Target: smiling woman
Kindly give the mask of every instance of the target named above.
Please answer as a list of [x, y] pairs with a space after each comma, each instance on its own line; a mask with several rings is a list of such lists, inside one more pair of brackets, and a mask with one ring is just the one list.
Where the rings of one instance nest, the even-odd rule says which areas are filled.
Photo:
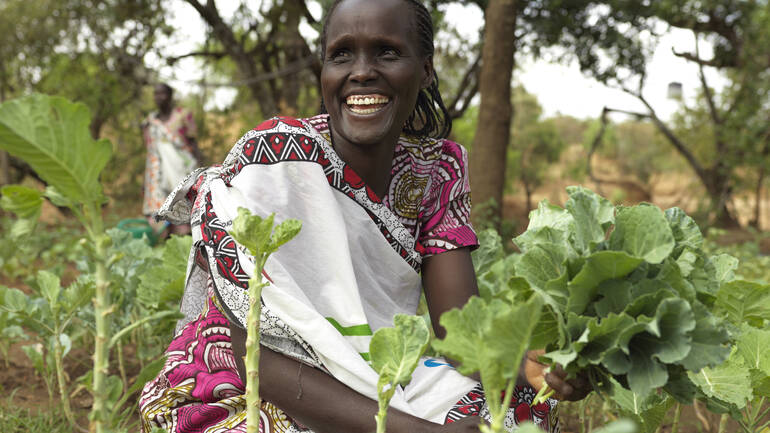
[[[479, 243], [469, 222], [470, 198], [466, 151], [445, 137], [452, 127], [438, 89], [438, 79], [433, 68], [433, 30], [429, 12], [416, 0], [344, 0], [335, 2], [327, 13], [321, 38], [323, 114], [308, 119], [274, 118], [262, 123], [240, 138], [222, 165], [195, 172], [173, 192], [159, 214], [174, 223], [191, 222], [194, 240], [182, 309], [186, 316], [167, 352], [167, 362], [158, 377], [145, 386], [140, 405], [145, 433], [157, 427], [172, 432], [245, 432], [244, 368], [245, 320], [248, 308], [247, 281], [254, 271], [254, 260], [227, 232], [242, 206], [261, 216], [276, 212], [278, 219], [295, 218], [304, 222], [300, 234], [268, 259], [263, 274], [271, 283], [262, 293], [260, 393], [263, 399], [260, 432], [374, 432], [378, 377], [368, 362], [368, 349], [373, 331], [391, 324], [395, 314], [416, 314], [420, 291], [424, 291], [436, 336], [445, 336], [438, 319], [443, 312], [464, 305], [477, 291], [470, 252]], [[488, 413], [478, 381], [459, 374], [446, 359], [423, 359], [408, 386], [396, 391], [387, 420], [388, 432], [473, 432]], [[523, 376], [506, 423], [510, 429], [521, 419], [533, 420], [546, 430], [557, 430], [553, 400], [530, 409], [529, 404], [535, 393]], [[544, 377], [552, 388], [568, 398], [573, 388], [559, 376], [550, 373]], [[526, 359], [524, 368], [539, 386], [544, 379], [543, 366]]]

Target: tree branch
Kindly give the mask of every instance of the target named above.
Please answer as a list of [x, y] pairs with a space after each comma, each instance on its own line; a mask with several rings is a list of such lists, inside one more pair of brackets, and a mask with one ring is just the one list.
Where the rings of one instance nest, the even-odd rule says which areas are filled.
[[167, 65], [173, 65], [180, 60], [184, 58], [191, 57], [208, 57], [216, 59], [220, 59], [228, 54], [221, 51], [196, 51], [181, 55], [167, 58]]
[[672, 53], [676, 56], [684, 59], [698, 64], [702, 66], [709, 66], [713, 67], [718, 68], [726, 66], [717, 60], [716, 58], [708, 60], [702, 59], [698, 56], [694, 54], [685, 52], [681, 52], [677, 51], [672, 47]]
[[710, 181], [709, 176], [706, 170], [700, 163], [695, 156], [690, 150], [659, 117], [651, 105], [644, 97], [641, 92], [635, 92], [625, 87], [622, 87], [623, 91], [637, 98], [644, 104], [649, 113], [636, 113], [616, 110], [627, 114], [640, 115], [649, 118], [674, 147], [687, 161], [701, 180], [706, 186]]
[[[705, 75], [703, 64], [698, 64], [699, 72], [699, 77], [712, 120], [717, 125], [721, 125], [723, 121], [720, 116], [716, 107], [711, 89], [708, 85]], [[697, 33], [694, 33], [695, 39], [695, 43], [696, 57], [700, 58], [699, 43], [699, 38]]]
[[[470, 103], [471, 99], [475, 96], [478, 91], [479, 81], [478, 79], [479, 75], [481, 55], [480, 54], [466, 71], [461, 81], [455, 96], [448, 106], [450, 117], [454, 119], [460, 117]], [[466, 92], [469, 87], [470, 85], [470, 91]], [[459, 109], [457, 104], [461, 104]]]

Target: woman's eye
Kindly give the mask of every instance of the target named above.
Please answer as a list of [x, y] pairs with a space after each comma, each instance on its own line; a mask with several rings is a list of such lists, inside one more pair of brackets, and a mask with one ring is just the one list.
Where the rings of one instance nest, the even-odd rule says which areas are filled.
[[387, 47], [388, 48], [383, 48], [381, 52], [381, 55], [386, 58], [396, 58], [399, 56], [399, 52], [395, 48], [391, 48]]
[[345, 61], [350, 55], [349, 51], [345, 50], [336, 50], [332, 52], [332, 53], [329, 57], [330, 60], [335, 61]]

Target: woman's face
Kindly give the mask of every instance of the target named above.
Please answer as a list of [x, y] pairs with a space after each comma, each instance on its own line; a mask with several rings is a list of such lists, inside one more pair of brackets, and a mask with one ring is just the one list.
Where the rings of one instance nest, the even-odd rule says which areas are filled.
[[432, 76], [431, 60], [420, 55], [418, 47], [418, 39], [413, 21], [412, 12], [403, 0], [347, 0], [338, 5], [328, 23], [321, 83], [323, 100], [330, 117], [335, 144], [339, 146], [342, 141], [359, 146], [373, 146], [390, 140], [394, 143], [400, 134], [405, 122], [413, 111], [419, 91], [430, 83]]

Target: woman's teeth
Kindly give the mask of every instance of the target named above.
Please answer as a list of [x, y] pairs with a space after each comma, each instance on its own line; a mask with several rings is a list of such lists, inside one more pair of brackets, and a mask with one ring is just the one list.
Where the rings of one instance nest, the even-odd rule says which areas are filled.
[[390, 101], [387, 97], [373, 96], [351, 96], [346, 99], [346, 102], [351, 111], [357, 114], [370, 114], [379, 110]]

